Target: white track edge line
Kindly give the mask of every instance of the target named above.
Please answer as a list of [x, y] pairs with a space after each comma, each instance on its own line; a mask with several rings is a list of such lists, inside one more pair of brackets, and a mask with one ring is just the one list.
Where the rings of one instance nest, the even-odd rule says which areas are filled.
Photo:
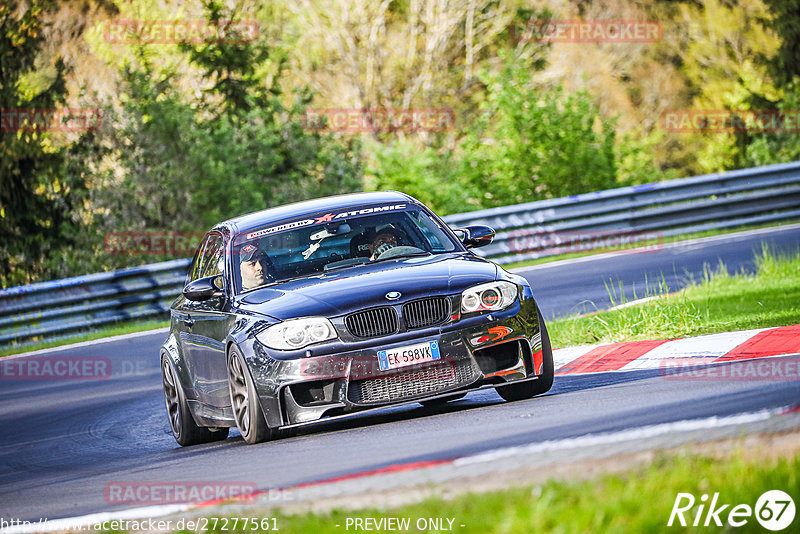
[[777, 409], [767, 409], [754, 412], [745, 412], [731, 416], [715, 416], [698, 419], [689, 419], [653, 425], [638, 427], [612, 432], [589, 434], [582, 436], [557, 440], [550, 440], [539, 443], [520, 446], [502, 448], [456, 459], [453, 464], [457, 466], [488, 462], [517, 454], [526, 454], [566, 450], [594, 446], [600, 446], [650, 438], [672, 433], [702, 430], [749, 423], [768, 419], [773, 416], [783, 413], [788, 407], [782, 407]]
[[[756, 362], [764, 360], [779, 359], [789, 357], [800, 357], [800, 353], [788, 353], [784, 354], [771, 354], [749, 358], [734, 360], [714, 361], [704, 363], [700, 362], [688, 364], [690, 367], [694, 366], [704, 368], [728, 364], [737, 364], [749, 362]], [[661, 370], [661, 367], [655, 367], [627, 369], [624, 368], [600, 371], [589, 371], [577, 373], [563, 374], [558, 374], [559, 370], [566, 366], [566, 365], [554, 370], [556, 374], [555, 376], [561, 377], [597, 375], [612, 373], [625, 373], [654, 371]], [[682, 358], [665, 358], [660, 361], [661, 365], [670, 362], [680, 362]], [[677, 368], [669, 368], [672, 372]], [[695, 359], [693, 356], [688, 359]], [[686, 370], [686, 372], [691, 372], [691, 370]]]
[[624, 309], [656, 300], [670, 296], [676, 293], [664, 293], [664, 294], [647, 297], [642, 298], [631, 301], [626, 302], [608, 309], [607, 311], [615, 311]]

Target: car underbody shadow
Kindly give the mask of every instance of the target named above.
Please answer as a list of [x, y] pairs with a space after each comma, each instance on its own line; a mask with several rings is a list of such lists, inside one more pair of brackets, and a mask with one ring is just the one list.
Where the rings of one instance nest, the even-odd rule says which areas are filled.
[[363, 427], [380, 424], [404, 421], [428, 416], [452, 413], [504, 403], [493, 389], [469, 393], [465, 398], [438, 405], [409, 404], [398, 406], [388, 406], [383, 409], [359, 415], [355, 413], [351, 418], [328, 421], [321, 421], [312, 425], [287, 429], [282, 430], [282, 436], [291, 437]]

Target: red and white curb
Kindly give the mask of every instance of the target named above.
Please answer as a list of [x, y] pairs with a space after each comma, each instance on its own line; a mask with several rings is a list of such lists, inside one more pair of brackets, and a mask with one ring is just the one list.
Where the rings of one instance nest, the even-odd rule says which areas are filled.
[[[723, 333], [671, 340], [653, 340], [573, 347], [554, 350], [554, 365], [557, 375], [563, 375], [653, 369], [669, 369], [681, 364], [704, 365], [771, 357], [800, 355], [800, 325]], [[785, 378], [800, 378], [797, 374]]]

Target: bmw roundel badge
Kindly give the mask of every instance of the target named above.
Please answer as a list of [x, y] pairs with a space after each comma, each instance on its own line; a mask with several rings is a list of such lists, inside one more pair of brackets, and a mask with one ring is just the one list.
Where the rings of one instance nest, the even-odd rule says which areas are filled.
[[401, 297], [401, 293], [396, 291], [392, 291], [388, 293], [384, 296], [389, 300], [396, 300], [400, 298]]

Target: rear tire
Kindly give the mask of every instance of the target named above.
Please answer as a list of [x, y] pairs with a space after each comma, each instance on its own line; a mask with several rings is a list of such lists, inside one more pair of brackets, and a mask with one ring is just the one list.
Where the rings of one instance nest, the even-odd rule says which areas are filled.
[[274, 438], [277, 434], [277, 430], [269, 427], [259, 401], [255, 386], [245, 361], [238, 348], [232, 345], [228, 355], [227, 364], [231, 404], [237, 426], [244, 440], [250, 444], [259, 443]]
[[537, 311], [541, 334], [543, 365], [542, 373], [537, 380], [502, 386], [495, 388], [499, 395], [506, 401], [514, 401], [526, 399], [548, 392], [552, 387], [554, 375], [554, 367], [552, 349], [548, 333], [540, 311], [537, 306]]
[[161, 360], [162, 378], [167, 413], [173, 435], [178, 444], [182, 446], [187, 446], [223, 440], [227, 438], [229, 429], [225, 427], [213, 431], [209, 428], [196, 425], [187, 403], [184, 391], [170, 358], [163, 353]]

